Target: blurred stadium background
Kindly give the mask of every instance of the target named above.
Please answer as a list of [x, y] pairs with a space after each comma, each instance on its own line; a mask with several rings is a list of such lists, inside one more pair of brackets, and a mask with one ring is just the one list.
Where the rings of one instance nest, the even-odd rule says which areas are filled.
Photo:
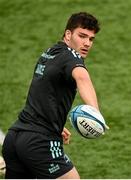
[[[102, 138], [95, 140], [88, 140], [81, 137], [75, 132], [68, 120], [66, 125], [72, 133], [71, 145], [65, 146], [65, 150], [68, 154], [76, 166], [80, 174], [83, 179], [131, 179], [131, 139], [130, 135], [131, 129], [130, 123], [131, 119], [131, 49], [130, 45], [131, 43], [131, 23], [131, 0], [62, 0], [36, 0], [0, 0], [0, 127], [3, 132], [6, 133], [9, 127], [16, 119], [19, 112], [24, 104], [29, 85], [31, 80], [34, 66], [40, 54], [52, 44], [61, 39], [66, 22], [68, 18], [72, 13], [80, 11], [86, 11], [95, 15], [101, 21], [101, 30], [97, 35], [94, 45], [86, 61], [87, 66], [96, 89], [101, 110], [110, 128], [110, 129]], [[73, 105], [74, 106], [81, 103], [78, 95]], [[0, 178], [4, 178], [2, 174]]]

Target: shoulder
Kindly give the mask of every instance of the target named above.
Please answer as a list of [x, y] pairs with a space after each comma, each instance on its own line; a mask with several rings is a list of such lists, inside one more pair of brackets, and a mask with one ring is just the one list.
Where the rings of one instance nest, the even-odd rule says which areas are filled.
[[67, 51], [69, 55], [76, 59], [82, 59], [79, 53], [77, 52], [73, 49], [69, 47], [67, 47]]
[[74, 61], [76, 63], [80, 63], [84, 64], [84, 60], [83, 59], [78, 52], [73, 49], [69, 47], [67, 47], [64, 53], [65, 59], [67, 61]]

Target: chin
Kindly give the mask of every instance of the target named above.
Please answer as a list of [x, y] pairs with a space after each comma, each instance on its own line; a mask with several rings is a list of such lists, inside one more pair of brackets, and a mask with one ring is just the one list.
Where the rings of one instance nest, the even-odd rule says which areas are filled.
[[88, 56], [86, 55], [80, 54], [82, 55], [80, 56], [84, 59]]

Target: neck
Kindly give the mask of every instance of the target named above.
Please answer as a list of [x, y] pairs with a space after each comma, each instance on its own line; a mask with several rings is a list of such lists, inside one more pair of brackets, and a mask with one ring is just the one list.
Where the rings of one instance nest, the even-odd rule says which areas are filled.
[[69, 48], [69, 43], [67, 39], [64, 37], [62, 41], [65, 43], [66, 43], [66, 44]]

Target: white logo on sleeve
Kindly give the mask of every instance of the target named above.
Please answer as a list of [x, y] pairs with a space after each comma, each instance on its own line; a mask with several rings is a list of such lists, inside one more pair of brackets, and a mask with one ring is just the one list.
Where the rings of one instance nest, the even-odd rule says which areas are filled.
[[39, 64], [38, 64], [35, 72], [36, 74], [43, 75], [44, 69], [45, 69], [45, 65]]
[[77, 58], [81, 58], [80, 54], [73, 49], [72, 49], [68, 47], [68, 50], [72, 52], [73, 56]]

